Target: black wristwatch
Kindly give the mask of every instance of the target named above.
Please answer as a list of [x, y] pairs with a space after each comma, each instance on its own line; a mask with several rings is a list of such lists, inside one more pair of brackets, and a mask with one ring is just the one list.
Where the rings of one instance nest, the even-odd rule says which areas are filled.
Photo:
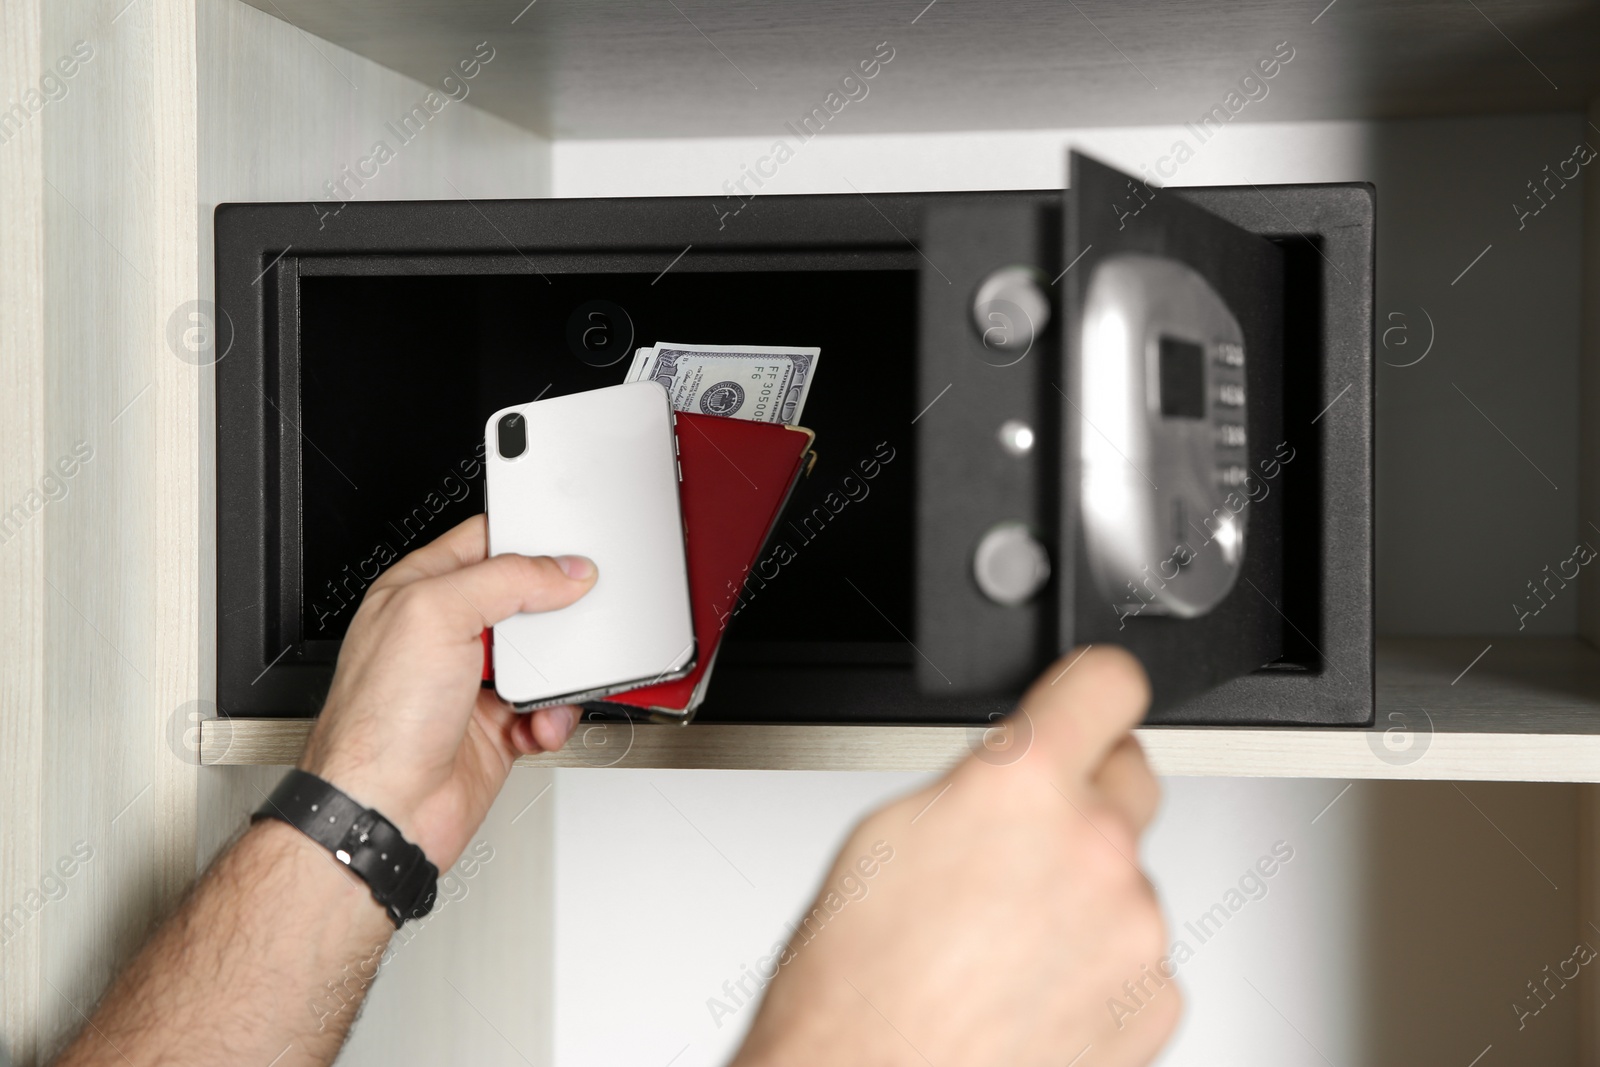
[[418, 846], [406, 841], [395, 826], [375, 810], [365, 808], [331, 784], [307, 772], [297, 769], [290, 771], [250, 821], [273, 817], [293, 826], [333, 853], [334, 858], [360, 875], [397, 929], [408, 919], [420, 918], [430, 912], [436, 897], [438, 870]]

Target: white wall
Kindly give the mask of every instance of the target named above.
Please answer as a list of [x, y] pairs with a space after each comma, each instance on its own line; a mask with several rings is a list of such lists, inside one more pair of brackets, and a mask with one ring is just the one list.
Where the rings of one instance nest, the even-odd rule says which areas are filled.
[[[1175, 929], [1218, 900], [1251, 861], [1281, 839], [1297, 850], [1264, 899], [1246, 906], [1183, 970], [1190, 1010], [1167, 1065], [1469, 1062], [1492, 1043], [1505, 1063], [1571, 1062], [1575, 996], [1554, 1004], [1519, 1033], [1510, 1005], [1526, 981], [1569, 954], [1575, 926], [1574, 795], [1569, 787], [1358, 783], [1342, 796], [1343, 781], [1169, 780], [1167, 803], [1144, 853]], [[1391, 123], [1246, 124], [1224, 130], [1180, 170], [1173, 185], [1369, 180], [1379, 183], [1379, 323], [1401, 312], [1415, 344], [1377, 351], [1396, 365], [1416, 358], [1425, 307], [1439, 328], [1434, 350], [1417, 366], [1379, 368], [1379, 625], [1391, 633], [1517, 632], [1510, 600], [1579, 531], [1575, 499], [1579, 196], [1561, 196], [1519, 232], [1508, 203], [1545, 162], [1565, 157], [1583, 129], [1580, 115]], [[916, 780], [892, 774], [564, 771], [555, 773], [556, 1061], [564, 1067], [632, 1062], [718, 1064], [732, 1051], [749, 1012], [715, 1026], [705, 1002], [781, 934], [812, 891], [826, 859], [858, 814]], [[766, 184], [765, 194], [1061, 187], [1068, 142], [1133, 171], [1167, 153], [1181, 127], [857, 137], [842, 126], [813, 139]], [[554, 196], [722, 195], [722, 185], [769, 151], [771, 138], [554, 143]], [[1528, 632], [1573, 633], [1576, 598], [1555, 601], [1528, 622]], [[1449, 282], [1489, 243], [1496, 247], [1453, 287]], [[1553, 491], [1501, 431], [1563, 489]], [[1498, 431], [1460, 397], [1452, 381], [1492, 417]]]
[[834, 772], [766, 772], [620, 771], [556, 770], [555, 809], [555, 1063], [564, 1066], [634, 1063], [690, 1067], [724, 1062], [755, 1012], [748, 1007], [714, 1021], [705, 1002], [757, 961], [810, 899], [835, 850], [859, 813], [916, 783], [917, 775]]
[[[1491, 1043], [1511, 1062], [1528, 1065], [1572, 1063], [1577, 992], [1557, 1001], [1518, 1031], [1511, 1005], [1534, 977], [1572, 954], [1576, 900], [1574, 791], [1565, 786], [1264, 780], [1170, 779], [1162, 814], [1146, 839], [1144, 859], [1163, 900], [1171, 937], [1195, 952], [1179, 972], [1189, 1010], [1164, 1063], [1170, 1067], [1324, 1065], [1466, 1064]], [[711, 1009], [710, 997], [733, 1003], [722, 984], [738, 980], [803, 911], [836, 847], [860, 813], [918, 783], [915, 775], [829, 772], [556, 771], [554, 1063], [567, 1067], [653, 1063], [700, 1067], [727, 1062], [754, 1013], [742, 1004], [731, 1017]], [[1202, 941], [1188, 928], [1281, 841], [1294, 855], [1217, 933]]]

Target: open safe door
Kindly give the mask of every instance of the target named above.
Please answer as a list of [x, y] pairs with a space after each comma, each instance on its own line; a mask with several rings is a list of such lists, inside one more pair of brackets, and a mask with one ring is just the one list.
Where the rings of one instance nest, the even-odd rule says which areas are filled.
[[1058, 398], [1062, 433], [1062, 500], [1076, 511], [1061, 543], [1073, 545], [1071, 593], [1058, 602], [1062, 631], [1071, 644], [1116, 642], [1136, 653], [1151, 677], [1155, 718], [1205, 689], [1263, 666], [1282, 655], [1282, 496], [1273, 484], [1282, 467], [1283, 269], [1281, 249], [1178, 198], [1075, 153], [1071, 154], [1063, 255], [1077, 262], [1065, 276], [1064, 394]]
[[1153, 681], [1152, 721], [1184, 721], [1183, 701], [1278, 659], [1283, 653], [1283, 520], [1277, 479], [1290, 454], [1283, 442], [1284, 266], [1280, 248], [1187, 202], [1074, 152], [1059, 215], [1040, 205], [980, 202], [939, 210], [928, 221], [925, 253], [945, 272], [923, 272], [921, 394], [950, 393], [918, 419], [918, 686], [928, 695], [1017, 693], [1051, 658], [1079, 644], [1116, 643], [1137, 654]]

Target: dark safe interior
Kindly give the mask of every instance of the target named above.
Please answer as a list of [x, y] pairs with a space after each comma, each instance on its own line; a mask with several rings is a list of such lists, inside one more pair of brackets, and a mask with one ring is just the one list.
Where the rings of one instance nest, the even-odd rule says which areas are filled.
[[[659, 275], [632, 272], [534, 275], [306, 277], [301, 280], [301, 415], [305, 438], [316, 446], [301, 451], [303, 529], [299, 623], [309, 658], [333, 658], [380, 545], [402, 554], [483, 508], [481, 479], [474, 470], [486, 417], [508, 403], [621, 383], [634, 347], [659, 340], [821, 346], [826, 356], [803, 419], [818, 434], [817, 463], [796, 488], [788, 513], [808, 517], [848, 474], [864, 487], [822, 528], [782, 521], [775, 536], [794, 550], [776, 578], [748, 591], [718, 664], [908, 664], [911, 579], [911, 390], [916, 348], [914, 273], [903, 270], [737, 272], [680, 269]], [[613, 363], [568, 339], [574, 315], [619, 355]], [[868, 590], [881, 615], [853, 599], [842, 573]], [[863, 481], [856, 463], [877, 457], [877, 477]], [[612, 305], [593, 320], [582, 316], [596, 301]], [[632, 345], [608, 335], [632, 332]]]

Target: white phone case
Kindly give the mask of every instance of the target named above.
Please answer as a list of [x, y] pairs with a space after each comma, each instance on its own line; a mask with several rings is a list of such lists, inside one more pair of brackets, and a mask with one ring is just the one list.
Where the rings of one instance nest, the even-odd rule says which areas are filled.
[[[599, 575], [593, 589], [577, 603], [553, 612], [515, 615], [492, 628], [493, 661], [497, 693], [520, 710], [596, 698], [643, 684], [681, 676], [693, 666], [696, 654], [679, 495], [673, 412], [663, 386], [646, 380], [508, 407], [495, 413], [486, 424], [486, 502], [489, 554], [583, 555], [595, 560]], [[516, 413], [525, 418], [526, 448], [511, 458], [501, 455], [498, 428], [502, 417]]]

